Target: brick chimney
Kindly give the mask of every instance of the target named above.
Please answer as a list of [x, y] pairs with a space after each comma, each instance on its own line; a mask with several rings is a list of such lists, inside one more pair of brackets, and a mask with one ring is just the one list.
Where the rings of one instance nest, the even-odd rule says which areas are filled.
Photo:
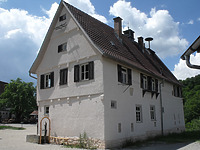
[[142, 50], [144, 50], [144, 44], [143, 37], [138, 37], [138, 43]]
[[117, 37], [121, 37], [122, 33], [122, 19], [119, 17], [117, 17], [113, 19], [114, 21], [114, 29], [115, 33], [119, 36]]

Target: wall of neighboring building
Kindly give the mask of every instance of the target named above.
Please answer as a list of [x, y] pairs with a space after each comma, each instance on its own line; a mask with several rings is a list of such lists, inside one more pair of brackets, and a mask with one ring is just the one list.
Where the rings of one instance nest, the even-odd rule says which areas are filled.
[[[104, 64], [103, 68], [104, 76], [104, 95], [105, 118], [105, 136], [106, 146], [109, 147], [120, 144], [125, 140], [130, 138], [134, 139], [143, 139], [147, 137], [156, 135], [161, 134], [160, 99], [160, 95], [156, 98], [155, 93], [152, 98], [151, 92], [146, 92], [143, 98], [142, 89], [140, 86], [140, 74], [141, 72], [137, 70], [105, 58], [104, 59]], [[166, 83], [164, 87], [162, 88], [163, 106], [165, 110], [164, 117], [164, 131], [176, 131], [179, 127], [179, 131], [184, 129], [184, 122], [183, 118], [184, 116], [183, 111], [183, 107], [181, 98], [177, 98], [171, 95], [172, 91], [171, 84]], [[132, 71], [132, 85], [124, 85], [118, 81], [118, 75], [117, 64], [119, 64], [126, 68], [130, 68]], [[136, 122], [136, 106], [141, 106], [142, 122]], [[155, 106], [155, 120], [151, 120], [150, 111], [150, 106]], [[177, 117], [178, 114], [181, 121], [175, 125], [173, 120], [174, 113]], [[111, 101], [116, 101], [116, 108], [111, 108]], [[158, 83], [162, 82], [158, 79]], [[168, 118], [172, 118], [172, 119], [168, 121]]]
[[[60, 136], [64, 137], [71, 136], [78, 136], [84, 132], [89, 136], [91, 136], [95, 138], [104, 139], [104, 124], [103, 120], [104, 116], [104, 107], [101, 99], [103, 92], [103, 76], [102, 67], [101, 56], [94, 48], [87, 39], [84, 34], [79, 28], [67, 12], [65, 8], [60, 15], [66, 14], [66, 21], [67, 25], [66, 28], [55, 30], [54, 31], [42, 61], [37, 70], [37, 74], [38, 78], [37, 83], [37, 99], [39, 106], [39, 122], [45, 115], [45, 107], [49, 107], [49, 113], [48, 115], [51, 121], [51, 136]], [[74, 66], [77, 65], [87, 63], [92, 61], [94, 62], [94, 79], [77, 82], [74, 82]], [[50, 72], [54, 72], [54, 86], [50, 88], [41, 89], [40, 85], [41, 75]], [[68, 67], [68, 78], [67, 84], [63, 85], [59, 85], [60, 79], [60, 70]], [[58, 53], [58, 45], [67, 42], [67, 51], [65, 51]], [[61, 25], [58, 22], [56, 26]]]

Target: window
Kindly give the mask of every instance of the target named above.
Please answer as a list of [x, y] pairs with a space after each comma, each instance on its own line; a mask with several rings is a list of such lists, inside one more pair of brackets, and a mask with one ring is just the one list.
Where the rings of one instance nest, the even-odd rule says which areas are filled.
[[54, 86], [54, 72], [50, 72], [52, 73], [49, 73], [41, 75], [40, 80], [40, 87], [41, 89], [50, 88]]
[[134, 130], [134, 126], [132, 122], [131, 124], [131, 132], [135, 131]]
[[93, 62], [86, 63], [79, 65], [75, 65], [74, 68], [74, 82], [77, 82], [86, 80], [90, 80], [94, 79], [94, 62], [92, 61]]
[[83, 80], [88, 80], [89, 78], [89, 63], [84, 64], [80, 65], [80, 79]]
[[60, 22], [66, 19], [66, 14], [63, 15], [59, 17], [59, 22]]
[[121, 133], [121, 123], [118, 123], [118, 133]]
[[142, 122], [142, 107], [138, 105], [137, 107], [136, 105], [136, 122]]
[[67, 51], [67, 43], [64, 43], [58, 46], [58, 53], [65, 51]]
[[149, 76], [147, 76], [141, 73], [140, 75], [141, 77], [140, 76], [141, 80], [141, 81], [140, 85], [141, 83], [141, 88], [144, 90], [151, 92], [155, 92], [158, 93], [158, 80]]
[[44, 115], [49, 115], [49, 106], [44, 106]]
[[173, 85], [173, 95], [176, 97], [182, 97], [182, 90], [180, 86]]
[[113, 100], [111, 100], [111, 108], [116, 109], [117, 107], [117, 102]]
[[132, 85], [132, 80], [131, 69], [126, 68], [121, 66], [122, 65], [117, 65], [118, 71], [118, 81], [121, 83], [129, 85]]
[[156, 120], [155, 107], [156, 106], [150, 106], [150, 116], [152, 121], [155, 121]]
[[68, 69], [66, 68], [61, 70], [60, 71], [60, 85], [68, 84], [67, 83], [68, 73]]
[[142, 74], [141, 75], [141, 88], [146, 89], [147, 89], [147, 76]]

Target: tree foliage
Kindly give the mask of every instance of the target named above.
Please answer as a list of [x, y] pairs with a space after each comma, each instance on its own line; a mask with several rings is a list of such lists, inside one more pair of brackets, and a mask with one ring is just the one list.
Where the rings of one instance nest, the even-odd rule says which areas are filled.
[[27, 83], [23, 81], [19, 78], [15, 79], [17, 80], [11, 80], [11, 82], [10, 83], [6, 85], [4, 92], [0, 95], [0, 106], [6, 108], [11, 108], [11, 113], [15, 114], [16, 118], [18, 122], [23, 120], [24, 119], [29, 118], [30, 113], [34, 110], [37, 109], [36, 100], [36, 90], [32, 82]]
[[184, 103], [184, 107], [185, 119], [186, 123], [189, 122], [190, 122], [194, 119], [199, 119], [200, 115], [200, 75], [190, 78], [186, 78], [188, 79], [181, 81], [183, 85], [183, 93]]

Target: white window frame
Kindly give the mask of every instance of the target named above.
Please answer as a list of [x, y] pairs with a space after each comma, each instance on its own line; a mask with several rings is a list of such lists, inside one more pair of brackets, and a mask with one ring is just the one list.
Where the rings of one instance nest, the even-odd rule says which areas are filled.
[[45, 85], [44, 83], [44, 88], [51, 88], [51, 73], [46, 73], [48, 74], [44, 74], [44, 79]]
[[147, 76], [145, 75], [143, 75], [143, 87], [145, 90], [149, 87], [146, 86], [148, 85]]
[[155, 80], [153, 77], [151, 81], [152, 85], [152, 91], [156, 91]]
[[142, 106], [140, 105], [136, 105], [136, 121], [137, 123], [141, 123], [142, 121]]
[[156, 120], [156, 116], [155, 107], [156, 106], [152, 105], [150, 107], [150, 115], [151, 121], [155, 121]]
[[89, 80], [89, 63], [83, 63], [85, 64], [81, 64], [80, 67], [80, 79], [81, 81], [88, 80]]
[[127, 84], [128, 84], [128, 73], [127, 68], [123, 67], [121, 67], [121, 71], [122, 79], [122, 83]]

